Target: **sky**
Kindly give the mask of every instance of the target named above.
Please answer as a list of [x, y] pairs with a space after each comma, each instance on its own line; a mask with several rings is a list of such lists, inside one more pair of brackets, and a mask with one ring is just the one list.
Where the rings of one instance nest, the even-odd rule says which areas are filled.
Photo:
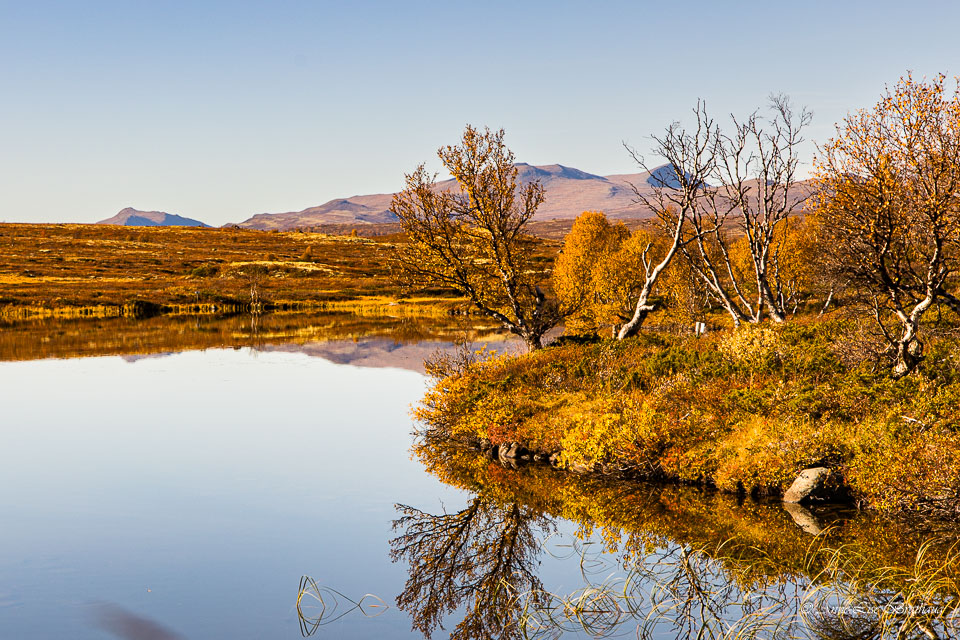
[[175, 213], [216, 225], [241, 221], [257, 213], [295, 211], [341, 197], [399, 190], [405, 174], [422, 162], [439, 171], [436, 148], [457, 142], [466, 124], [506, 129], [506, 143], [523, 163], [568, 165], [597, 175], [638, 172], [622, 144], [649, 150], [649, 138], [676, 120], [685, 122], [699, 97], [715, 116], [744, 115], [763, 105], [771, 92], [783, 93], [815, 112], [805, 156], [807, 161], [848, 111], [870, 106], [908, 70], [916, 76], [960, 75], [959, 4], [945, 1], [739, 2], [735, 0], [675, 2], [415, 2], [261, 2], [52, 2], [0, 0], [0, 222], [95, 222], [126, 207]]

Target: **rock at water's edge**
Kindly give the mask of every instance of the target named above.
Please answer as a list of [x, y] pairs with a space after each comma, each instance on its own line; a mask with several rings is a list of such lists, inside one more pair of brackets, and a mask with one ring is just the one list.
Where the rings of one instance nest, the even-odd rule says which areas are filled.
[[787, 503], [800, 503], [810, 501], [827, 501], [837, 497], [839, 485], [835, 478], [832, 470], [824, 467], [803, 469], [783, 496], [783, 501]]

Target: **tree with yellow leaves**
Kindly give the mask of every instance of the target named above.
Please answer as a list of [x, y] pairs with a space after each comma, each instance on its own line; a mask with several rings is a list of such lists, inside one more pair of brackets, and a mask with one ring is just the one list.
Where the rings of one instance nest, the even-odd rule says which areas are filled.
[[834, 268], [863, 293], [892, 354], [894, 376], [901, 377], [912, 371], [923, 357], [923, 345], [919, 336], [922, 317], [938, 300], [955, 301], [945, 289], [949, 275], [960, 268], [960, 86], [948, 93], [943, 74], [928, 82], [915, 80], [908, 73], [871, 108], [851, 113], [838, 127], [837, 136], [827, 143], [815, 166], [818, 222], [822, 230], [823, 247]]
[[[631, 233], [621, 221], [613, 225], [602, 212], [587, 211], [579, 215], [567, 236], [554, 268], [553, 284], [568, 330], [581, 333], [596, 332], [613, 324], [619, 340], [635, 334], [641, 329], [647, 316], [657, 308], [656, 289], [677, 250], [680, 239], [663, 233], [662, 228], [640, 229]], [[681, 224], [679, 217], [671, 212], [662, 217], [674, 224]]]
[[[585, 211], [575, 220], [570, 232], [565, 237], [562, 249], [554, 265], [553, 284], [560, 306], [567, 318], [566, 327], [568, 331], [576, 333], [596, 332], [608, 322], [608, 311], [611, 306], [624, 306], [624, 300], [612, 299], [610, 295], [612, 270], [606, 266], [619, 251], [631, 232], [621, 223], [611, 224], [602, 212]], [[621, 323], [627, 320], [621, 313], [616, 313]], [[628, 312], [630, 303], [626, 302]]]

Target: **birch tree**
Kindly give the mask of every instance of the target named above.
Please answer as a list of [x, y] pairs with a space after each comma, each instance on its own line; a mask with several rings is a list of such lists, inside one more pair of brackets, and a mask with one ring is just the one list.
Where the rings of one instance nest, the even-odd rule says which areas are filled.
[[956, 300], [946, 289], [949, 277], [960, 267], [960, 90], [947, 91], [942, 74], [930, 82], [916, 81], [908, 74], [873, 107], [852, 113], [838, 126], [837, 133], [825, 146], [815, 166], [818, 217], [824, 239], [823, 248], [833, 267], [861, 291], [890, 350], [895, 378], [909, 374], [924, 356], [920, 334], [923, 315], [940, 299], [953, 306]]
[[[707, 290], [712, 300], [723, 308], [737, 326], [745, 322], [758, 322], [765, 317], [781, 323], [791, 314], [787, 307], [788, 294], [780, 270], [781, 237], [788, 218], [801, 210], [806, 197], [796, 178], [803, 132], [812, 117], [808, 111], [795, 112], [786, 96], [771, 96], [768, 117], [756, 111], [742, 121], [731, 115], [731, 124], [725, 132], [709, 114], [703, 101], [696, 105], [691, 129], [674, 122], [663, 136], [654, 136], [656, 158], [667, 163], [653, 170], [635, 150], [628, 148], [638, 163], [658, 179], [652, 179], [652, 195], [635, 188], [639, 199], [656, 211], [676, 210], [682, 219], [670, 229], [679, 230], [677, 248]], [[741, 269], [735, 255], [737, 242], [745, 247], [749, 269]]]
[[479, 130], [467, 125], [460, 144], [440, 148], [437, 154], [458, 185], [457, 189], [443, 190], [423, 164], [406, 177], [406, 188], [394, 196], [391, 208], [410, 240], [399, 250], [398, 259], [402, 276], [409, 282], [417, 285], [450, 287], [468, 298], [477, 309], [500, 322], [506, 329], [523, 339], [530, 349], [540, 349], [544, 333], [559, 322], [556, 304], [546, 296], [539, 283], [547, 280], [547, 266], [535, 260], [536, 240], [526, 232], [527, 225], [544, 199], [544, 188], [538, 180], [521, 186], [513, 154], [504, 144], [504, 131]]

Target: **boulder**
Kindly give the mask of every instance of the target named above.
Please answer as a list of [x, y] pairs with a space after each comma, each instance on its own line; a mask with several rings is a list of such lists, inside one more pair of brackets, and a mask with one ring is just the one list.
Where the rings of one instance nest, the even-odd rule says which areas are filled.
[[816, 501], [830, 501], [839, 499], [841, 492], [841, 486], [838, 475], [832, 470], [825, 467], [803, 469], [783, 496], [783, 501], [787, 503], [800, 503]]

